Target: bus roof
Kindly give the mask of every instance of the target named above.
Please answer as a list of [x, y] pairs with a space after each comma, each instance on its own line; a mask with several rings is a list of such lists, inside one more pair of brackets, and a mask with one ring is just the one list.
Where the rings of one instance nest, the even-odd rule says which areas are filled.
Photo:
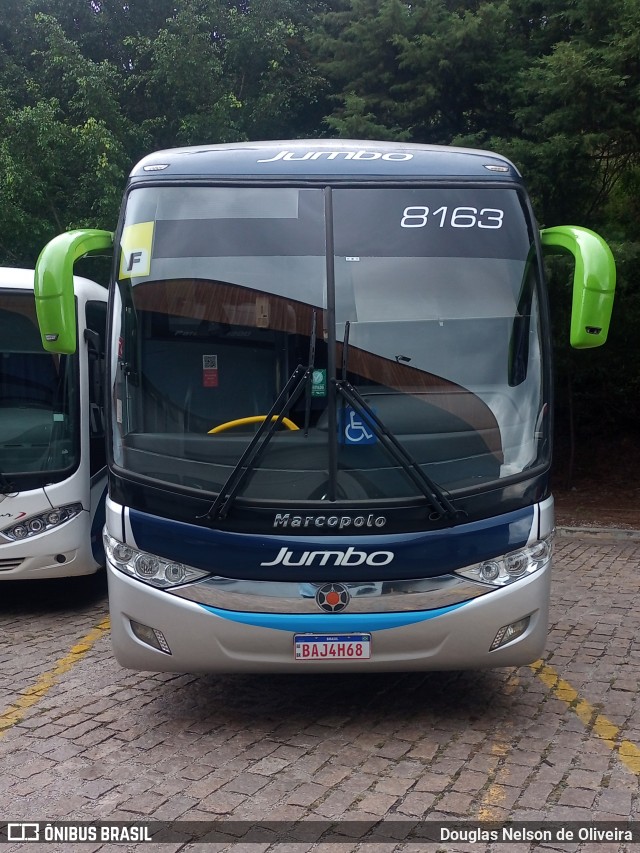
[[[34, 269], [7, 267], [0, 267], [0, 289], [23, 290], [34, 291]], [[102, 301], [107, 299], [107, 289], [91, 280], [80, 276], [74, 276], [74, 291], [76, 295], [88, 299], [97, 299]]]
[[34, 271], [29, 269], [6, 267], [0, 267], [0, 288], [4, 288], [33, 290], [34, 284]]
[[512, 180], [521, 178], [518, 171], [510, 161], [498, 154], [475, 149], [363, 140], [311, 140], [307, 139], [203, 145], [163, 150], [148, 155], [133, 168], [129, 179], [170, 178], [273, 179], [318, 180], [324, 177], [333, 180], [366, 180], [370, 179], [405, 180], [429, 179]]

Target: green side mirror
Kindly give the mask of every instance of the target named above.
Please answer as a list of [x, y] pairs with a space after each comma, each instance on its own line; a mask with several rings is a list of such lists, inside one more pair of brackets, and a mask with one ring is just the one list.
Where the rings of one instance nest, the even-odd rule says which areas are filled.
[[575, 261], [570, 338], [571, 345], [576, 348], [588, 348], [602, 345], [606, 341], [612, 310], [616, 277], [615, 261], [607, 243], [593, 231], [575, 226], [557, 226], [540, 231], [544, 254], [570, 253]]
[[83, 229], [68, 232], [58, 235], [45, 246], [36, 262], [34, 285], [37, 316], [44, 348], [50, 352], [70, 354], [75, 352], [77, 345], [76, 318], [74, 293], [73, 274], [75, 262], [86, 255], [98, 254], [113, 248], [113, 233], [105, 231], [92, 229]]

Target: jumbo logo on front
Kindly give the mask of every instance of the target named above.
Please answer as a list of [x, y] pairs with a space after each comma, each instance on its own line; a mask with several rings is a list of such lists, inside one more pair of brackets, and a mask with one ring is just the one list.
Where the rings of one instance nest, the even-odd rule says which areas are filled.
[[395, 554], [390, 551], [363, 552], [350, 547], [345, 550], [323, 550], [295, 552], [283, 546], [274, 560], [261, 562], [260, 566], [268, 567], [277, 565], [294, 566], [328, 565], [353, 567], [363, 565], [375, 566], [377, 567], [387, 565], [393, 561]]
[[273, 162], [281, 160], [288, 161], [301, 161], [316, 160], [323, 158], [330, 160], [335, 160], [339, 158], [346, 160], [373, 160], [396, 161], [407, 161], [413, 159], [413, 154], [408, 152], [383, 152], [363, 150], [353, 151], [308, 151], [301, 154], [293, 151], [282, 150], [270, 158], [256, 160], [259, 163], [264, 163]]

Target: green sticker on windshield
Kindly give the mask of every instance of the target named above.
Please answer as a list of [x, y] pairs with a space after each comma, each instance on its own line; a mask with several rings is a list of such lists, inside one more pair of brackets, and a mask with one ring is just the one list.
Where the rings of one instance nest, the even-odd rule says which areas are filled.
[[326, 369], [314, 369], [312, 373], [311, 382], [311, 393], [312, 397], [322, 397], [326, 396], [327, 392]]

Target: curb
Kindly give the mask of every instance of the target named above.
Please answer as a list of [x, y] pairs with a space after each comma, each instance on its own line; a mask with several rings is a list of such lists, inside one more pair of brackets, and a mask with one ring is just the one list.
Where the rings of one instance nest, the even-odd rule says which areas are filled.
[[582, 538], [606, 539], [618, 541], [640, 542], [640, 530], [620, 528], [582, 527], [569, 527], [557, 525], [556, 530], [557, 535], [562, 536]]

